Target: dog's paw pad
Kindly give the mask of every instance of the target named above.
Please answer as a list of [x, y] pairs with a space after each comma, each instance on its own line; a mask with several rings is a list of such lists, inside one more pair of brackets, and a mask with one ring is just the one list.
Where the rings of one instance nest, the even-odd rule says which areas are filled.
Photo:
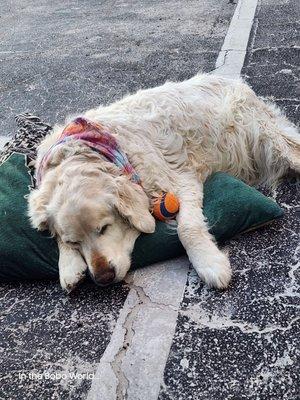
[[68, 294], [72, 292], [76, 287], [85, 277], [85, 273], [76, 273], [78, 274], [66, 275], [64, 277], [60, 277], [60, 283], [61, 287], [66, 294]]
[[226, 255], [220, 252], [219, 254], [212, 256], [206, 258], [205, 262], [202, 262], [200, 268], [196, 268], [198, 274], [204, 281], [208, 286], [213, 287], [220, 289], [224, 289], [228, 287], [232, 276], [232, 272], [231, 268], [230, 263]]

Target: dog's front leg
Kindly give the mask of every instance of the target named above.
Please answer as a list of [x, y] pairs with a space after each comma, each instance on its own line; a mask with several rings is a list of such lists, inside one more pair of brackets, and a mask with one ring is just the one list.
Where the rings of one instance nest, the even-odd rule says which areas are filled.
[[177, 192], [180, 202], [180, 209], [177, 216], [178, 228], [178, 233], [180, 240], [186, 251], [190, 261], [201, 279], [210, 286], [222, 289], [227, 287], [231, 278], [231, 270], [230, 263], [227, 256], [219, 250], [208, 230], [202, 211], [203, 189], [203, 185], [193, 176], [189, 174], [186, 176], [182, 176]]
[[69, 293], [75, 288], [80, 281], [84, 279], [87, 266], [85, 262], [80, 254], [78, 250], [70, 248], [63, 243], [58, 239], [59, 255], [59, 274], [60, 282], [62, 289]]

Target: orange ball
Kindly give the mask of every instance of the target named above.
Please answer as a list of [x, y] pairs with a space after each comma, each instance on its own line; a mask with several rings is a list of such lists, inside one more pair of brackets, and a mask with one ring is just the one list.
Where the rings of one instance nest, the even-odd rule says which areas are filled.
[[179, 201], [176, 196], [172, 193], [171, 192], [167, 192], [160, 195], [154, 202], [153, 210], [153, 214], [155, 218], [161, 221], [165, 221], [173, 219], [176, 215], [179, 210]]

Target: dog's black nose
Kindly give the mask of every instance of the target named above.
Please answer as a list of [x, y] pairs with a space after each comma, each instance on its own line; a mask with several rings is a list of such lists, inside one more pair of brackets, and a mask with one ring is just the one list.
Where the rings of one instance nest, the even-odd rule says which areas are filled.
[[115, 269], [110, 263], [109, 266], [106, 268], [99, 269], [96, 275], [92, 276], [92, 277], [96, 284], [100, 285], [101, 286], [106, 286], [114, 282], [116, 276], [115, 272]]

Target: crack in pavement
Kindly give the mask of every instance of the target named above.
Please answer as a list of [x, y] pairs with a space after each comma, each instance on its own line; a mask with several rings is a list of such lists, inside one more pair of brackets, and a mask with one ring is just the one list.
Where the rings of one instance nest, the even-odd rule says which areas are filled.
[[213, 72], [218, 75], [234, 78], [238, 78], [240, 75], [246, 55], [250, 35], [253, 23], [258, 0], [239, 0], [237, 5], [222, 47], [216, 62], [216, 66]]
[[135, 332], [133, 325], [137, 318], [138, 314], [142, 307], [148, 307], [161, 309], [165, 309], [167, 308], [176, 312], [176, 308], [171, 306], [170, 304], [160, 303], [153, 301], [150, 296], [146, 294], [143, 287], [135, 284], [133, 280], [126, 280], [128, 286], [131, 290], [135, 291], [137, 298], [137, 302], [128, 312], [122, 325], [125, 331], [122, 348], [121, 347], [111, 363], [110, 363], [113, 370], [117, 379], [116, 400], [122, 400], [127, 399], [127, 392], [129, 384], [125, 371], [122, 368], [122, 364], [123, 360], [126, 356], [128, 348], [131, 346], [134, 338]]
[[[171, 261], [172, 267], [168, 263], [158, 264], [151, 267], [136, 271], [128, 277], [126, 281], [130, 290], [123, 308], [119, 316], [112, 338], [101, 359], [87, 399], [121, 400], [125, 399], [138, 398], [156, 399], [158, 395], [165, 365], [175, 330], [179, 307], [183, 296], [189, 264], [186, 258]], [[168, 290], [171, 284], [173, 291]]]

